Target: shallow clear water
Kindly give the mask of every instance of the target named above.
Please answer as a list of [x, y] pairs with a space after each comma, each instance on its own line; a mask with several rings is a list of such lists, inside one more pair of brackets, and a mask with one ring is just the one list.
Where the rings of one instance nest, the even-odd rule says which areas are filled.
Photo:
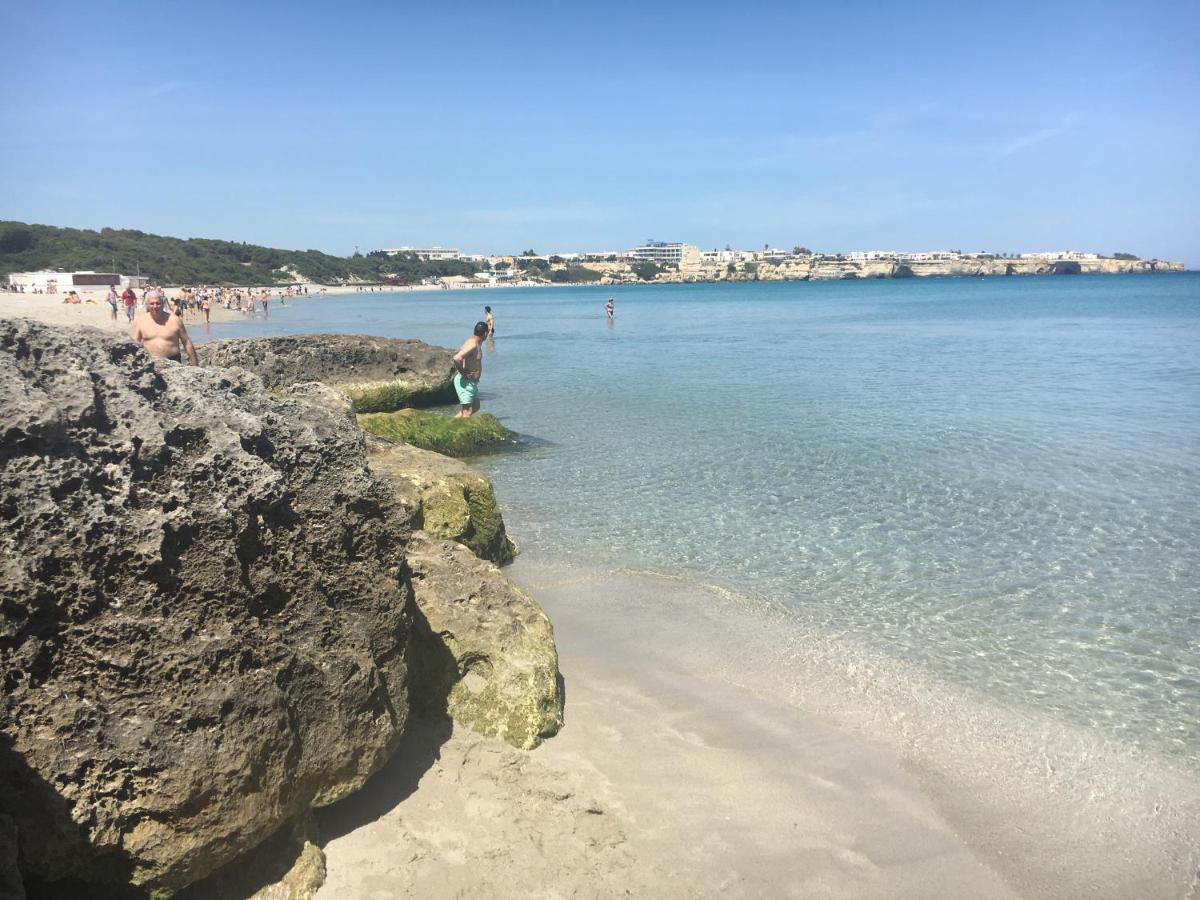
[[[511, 529], [525, 550], [686, 570], [784, 609], [795, 627], [846, 641], [1012, 710], [1033, 710], [1144, 750], [1167, 753], [1194, 769], [1200, 762], [1200, 275], [578, 288], [346, 296], [274, 308], [272, 321], [212, 327], [211, 338], [303, 331], [343, 331], [418, 338], [456, 348], [489, 303], [497, 316], [497, 337], [485, 356], [482, 405], [519, 433], [547, 441], [528, 451], [479, 461], [495, 481]], [[608, 325], [601, 306], [615, 296], [617, 319]]]

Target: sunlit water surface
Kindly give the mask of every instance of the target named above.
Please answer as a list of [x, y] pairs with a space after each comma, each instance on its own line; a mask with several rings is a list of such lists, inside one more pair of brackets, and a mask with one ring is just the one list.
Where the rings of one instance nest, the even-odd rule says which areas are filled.
[[[413, 338], [456, 348], [489, 303], [497, 316], [497, 338], [486, 348], [482, 403], [511, 428], [538, 441], [530, 449], [477, 462], [495, 481], [510, 528], [526, 552], [683, 572], [728, 587], [786, 615], [790, 627], [924, 672], [943, 689], [1062, 722], [1194, 770], [1200, 766], [1200, 275], [1134, 276], [540, 289], [359, 295], [272, 305], [272, 319], [212, 327], [209, 338], [330, 330]], [[615, 296], [616, 321], [607, 324], [602, 305]]]

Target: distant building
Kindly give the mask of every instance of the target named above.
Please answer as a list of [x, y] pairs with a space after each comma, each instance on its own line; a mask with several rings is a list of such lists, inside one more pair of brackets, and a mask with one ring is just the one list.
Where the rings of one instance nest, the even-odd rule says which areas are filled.
[[1066, 260], [1094, 260], [1100, 258], [1098, 254], [1078, 251], [1060, 251], [1058, 252], [1047, 252], [1025, 253], [1020, 254], [1020, 258], [1025, 259]]
[[74, 288], [117, 286], [125, 285], [137, 287], [145, 280], [137, 276], [125, 276], [115, 273], [104, 273], [92, 271], [64, 272], [44, 270], [31, 272], [11, 273], [7, 274], [7, 282], [13, 286], [28, 292], [35, 291], [50, 293], [63, 292]]
[[666, 263], [679, 264], [692, 253], [699, 255], [699, 248], [683, 243], [671, 243], [656, 241], [648, 241], [643, 245], [629, 250], [625, 255], [639, 261], [650, 261], [658, 263]]
[[845, 254], [847, 259], [858, 262], [885, 259], [895, 259], [902, 255], [895, 251], [852, 251]]
[[461, 255], [457, 248], [443, 248], [439, 247], [419, 248], [406, 246], [382, 251], [390, 256], [405, 255], [414, 255], [423, 260], [429, 261], [434, 260], [454, 260], [459, 259]]

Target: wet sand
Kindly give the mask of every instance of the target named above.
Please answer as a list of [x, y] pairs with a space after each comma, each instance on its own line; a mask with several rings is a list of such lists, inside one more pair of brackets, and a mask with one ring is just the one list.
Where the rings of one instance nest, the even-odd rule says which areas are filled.
[[608, 592], [621, 584], [580, 580], [518, 564], [511, 573], [543, 602], [555, 624], [567, 694], [566, 725], [560, 734], [529, 754], [447, 725], [418, 724], [387, 769], [358, 794], [320, 815], [329, 876], [319, 898], [596, 897], [1015, 897], [1014, 891], [965, 844], [894, 755], [791, 708], [762, 700], [700, 666], [681, 665], [674, 652], [657, 655], [646, 646], [656, 640], [629, 604], [612, 605]]
[[[650, 573], [583, 569], [545, 560], [521, 558], [505, 572], [542, 602], [554, 623], [566, 689], [566, 725], [560, 734], [528, 753], [448, 724], [417, 723], [389, 766], [356, 795], [320, 814], [328, 875], [319, 898], [584, 897], [948, 897], [1129, 898], [1187, 897], [1196, 887], [1196, 783], [1147, 765], [1144, 783], [1105, 784], [1105, 759], [1070, 747], [1082, 786], [1074, 790], [1054, 772], [1065, 764], [1050, 739], [1032, 774], [1020, 768], [1029, 748], [1003, 737], [1016, 726], [1002, 718], [982, 724], [947, 716], [930, 736], [893, 727], [912, 713], [904, 706], [856, 723], [828, 697], [828, 714], [791, 702], [772, 685], [771, 670], [787, 657], [762, 652], [782, 637], [769, 617], [759, 617], [710, 586]], [[829, 694], [832, 683], [813, 679], [808, 690]]]

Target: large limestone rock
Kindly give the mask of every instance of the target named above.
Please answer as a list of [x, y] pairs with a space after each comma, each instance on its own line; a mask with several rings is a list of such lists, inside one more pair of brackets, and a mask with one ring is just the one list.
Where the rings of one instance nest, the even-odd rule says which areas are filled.
[[459, 544], [436, 539], [417, 531], [410, 542], [408, 559], [418, 611], [415, 626], [420, 640], [414, 643], [413, 676], [421, 702], [444, 704], [451, 717], [479, 732], [502, 739], [519, 748], [531, 748], [558, 731], [562, 724], [563, 692], [551, 622], [537, 603], [489, 564], [480, 560]]
[[202, 345], [198, 351], [202, 365], [210, 366], [239, 366], [258, 374], [270, 389], [280, 389], [299, 382], [320, 381], [349, 396], [358, 412], [376, 412], [453, 403], [456, 399], [450, 369], [452, 350], [428, 345], [420, 341], [383, 338], [363, 335], [332, 335], [324, 334], [220, 341]]
[[21, 320], [0, 322], [0, 668], [5, 684], [0, 716], [0, 811], [15, 822], [26, 884], [67, 880], [81, 897], [98, 893], [87, 884], [130, 884], [162, 896], [209, 874], [315, 806], [335, 801], [360, 787], [395, 747], [408, 715], [407, 646], [412, 606], [403, 563], [408, 530], [390, 486], [369, 471], [364, 444], [346, 399], [315, 383], [273, 396], [256, 376], [236, 369], [204, 369], [151, 360], [137, 346], [90, 329], [57, 329]]
[[482, 559], [501, 565], [512, 561], [516, 549], [507, 535], [501, 511], [490, 480], [481, 473], [459, 461], [441, 454], [402, 444], [372, 438], [369, 443], [371, 465], [374, 471], [387, 476], [395, 485], [398, 502], [410, 512], [412, 525], [436, 537], [455, 541], [464, 545]]

